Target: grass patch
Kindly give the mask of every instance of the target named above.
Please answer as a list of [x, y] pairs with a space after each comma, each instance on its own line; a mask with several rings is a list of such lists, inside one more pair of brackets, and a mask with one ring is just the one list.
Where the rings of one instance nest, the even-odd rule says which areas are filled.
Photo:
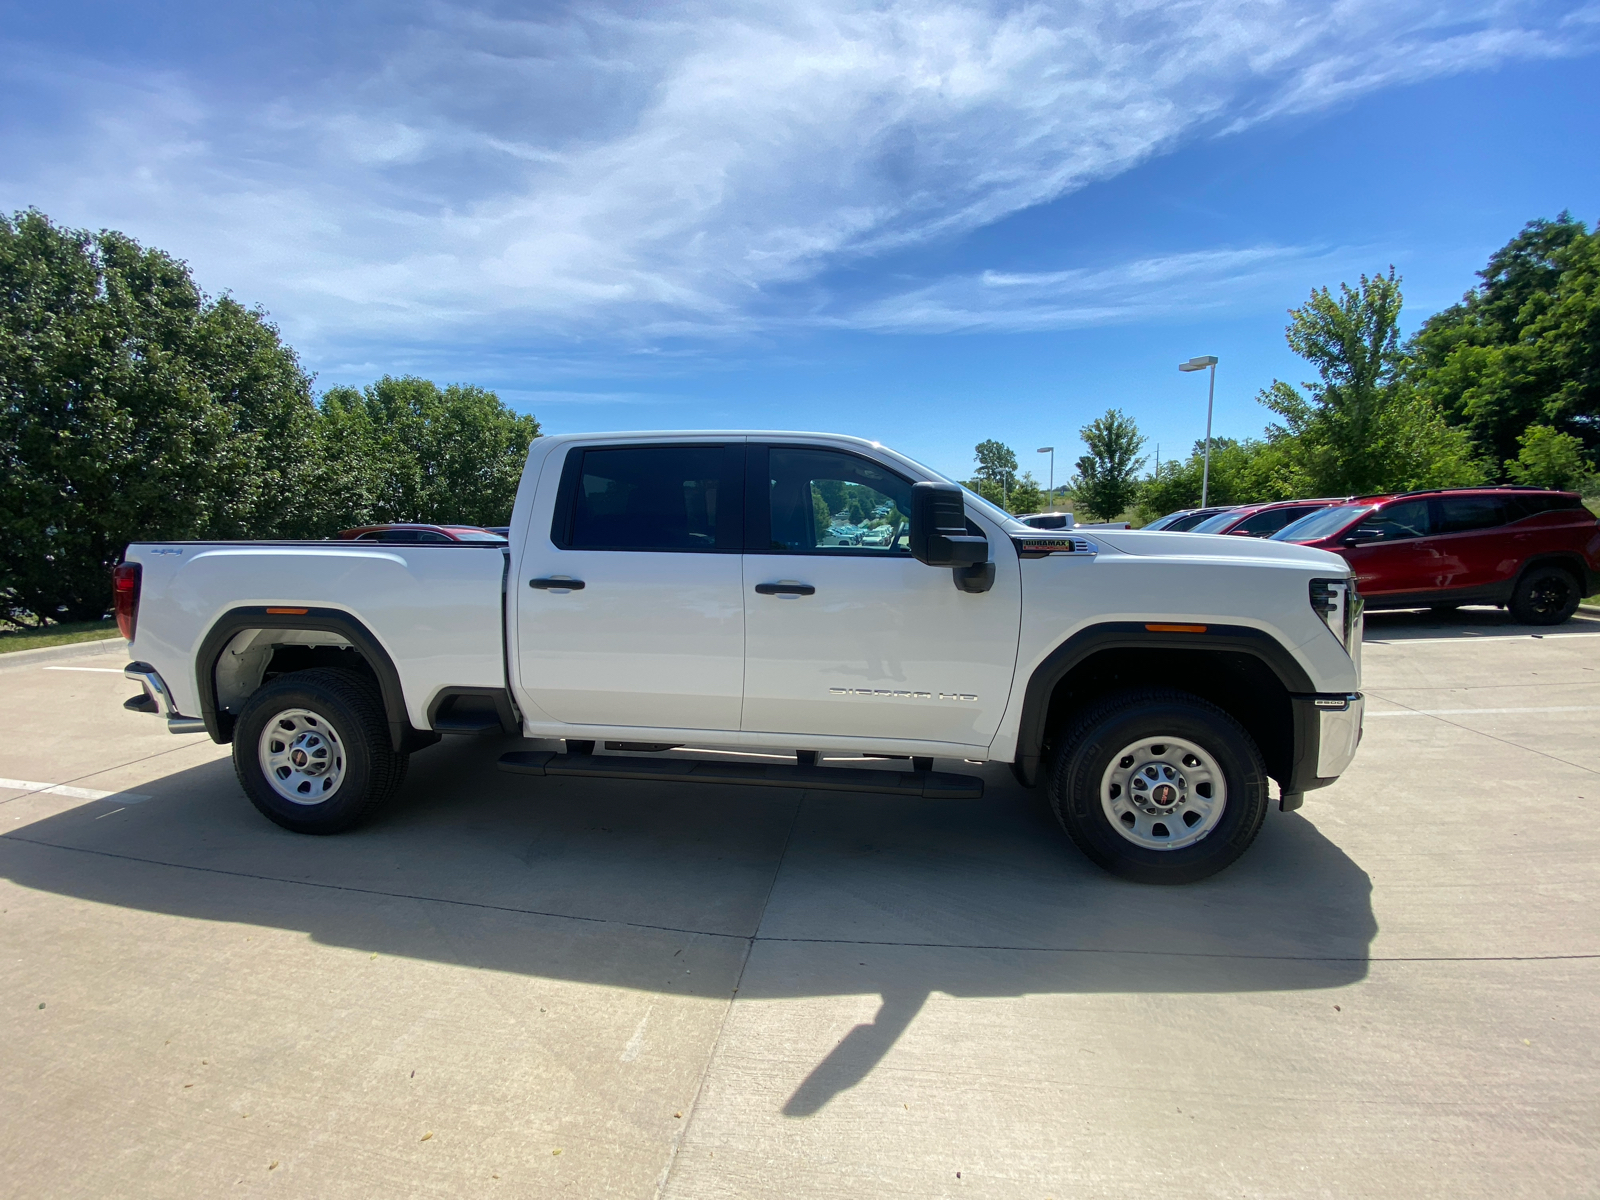
[[119, 635], [114, 619], [95, 622], [64, 623], [47, 626], [41, 629], [0, 629], [0, 653], [108, 639]]

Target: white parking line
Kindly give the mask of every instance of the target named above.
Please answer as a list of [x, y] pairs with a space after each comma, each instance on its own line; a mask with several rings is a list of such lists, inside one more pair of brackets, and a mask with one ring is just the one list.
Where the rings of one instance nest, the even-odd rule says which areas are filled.
[[1365, 638], [1362, 646], [1392, 646], [1437, 643], [1475, 641], [1517, 640], [1524, 638], [1539, 640], [1549, 640], [1586, 637], [1600, 637], [1600, 631], [1541, 634], [1466, 634], [1450, 637], [1412, 638], [1396, 638], [1389, 640], [1378, 638]]
[[32, 781], [0, 778], [0, 788], [33, 793], [49, 794], [84, 800], [106, 800], [114, 797], [119, 801], [127, 803], [139, 803], [149, 799], [148, 795], [116, 791], [104, 791]]
[[1422, 716], [1435, 716], [1454, 715], [1583, 712], [1600, 711], [1600, 705], [1577, 705], [1571, 706], [1472, 708], [1459, 708], [1428, 710], [1400, 709], [1396, 710], [1366, 711], [1365, 717]]
[[112, 673], [120, 675], [124, 672], [122, 668], [65, 667], [61, 666], [48, 666], [41, 669], [52, 671], [70, 671], [100, 673]]

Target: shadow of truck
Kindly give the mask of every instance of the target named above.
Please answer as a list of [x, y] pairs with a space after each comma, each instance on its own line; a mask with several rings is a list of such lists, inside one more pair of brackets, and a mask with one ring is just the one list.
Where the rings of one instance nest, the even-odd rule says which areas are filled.
[[109, 805], [94, 802], [0, 836], [0, 873], [23, 886], [106, 904], [191, 918], [301, 930], [321, 943], [478, 968], [680, 995], [749, 999], [878, 994], [878, 1017], [850, 1032], [810, 1073], [783, 1108], [791, 1116], [811, 1114], [873, 1070], [934, 991], [961, 997], [1087, 992], [1176, 993], [1298, 990], [1341, 986], [1364, 977], [1374, 924], [1368, 876], [1300, 814], [1271, 813], [1257, 845], [1226, 873], [1197, 885], [1168, 889], [1123, 883], [1090, 866], [1060, 833], [1036, 796], [1017, 787], [1005, 769], [987, 766], [985, 799], [924, 801], [866, 795], [509, 776], [495, 770], [495, 757], [522, 742], [459, 739], [417, 756], [402, 794], [367, 827], [333, 839], [296, 836], [268, 823], [248, 805], [223, 759], [139, 786], [152, 799], [101, 821]]

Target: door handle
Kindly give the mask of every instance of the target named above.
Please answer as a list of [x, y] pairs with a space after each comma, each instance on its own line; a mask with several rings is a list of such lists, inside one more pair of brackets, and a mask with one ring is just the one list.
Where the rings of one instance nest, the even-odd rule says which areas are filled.
[[585, 582], [577, 579], [535, 578], [529, 580], [529, 586], [536, 589], [547, 590], [584, 590]]
[[812, 585], [797, 583], [762, 583], [755, 586], [755, 592], [762, 595], [783, 596], [809, 596], [814, 594], [816, 589]]

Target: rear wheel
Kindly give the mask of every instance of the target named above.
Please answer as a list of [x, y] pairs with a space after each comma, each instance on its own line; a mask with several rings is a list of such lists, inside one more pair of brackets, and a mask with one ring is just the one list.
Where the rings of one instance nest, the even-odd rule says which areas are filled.
[[360, 674], [335, 669], [316, 669], [287, 674], [262, 687], [248, 699], [234, 729], [233, 758], [237, 777], [255, 807], [274, 822], [297, 833], [337, 834], [354, 826], [400, 787], [408, 762], [406, 754], [394, 752], [378, 688]]
[[1510, 612], [1519, 623], [1533, 625], [1555, 625], [1566, 621], [1575, 613], [1581, 599], [1581, 588], [1571, 573], [1561, 567], [1547, 566], [1530, 569], [1518, 582], [1509, 603]]
[[1142, 883], [1187, 883], [1205, 878], [1231, 864], [1249, 847], [1263, 823], [1268, 801], [1266, 774], [1260, 753], [1247, 732], [1228, 713], [1194, 696], [1176, 691], [1145, 690], [1111, 696], [1077, 720], [1059, 744], [1048, 780], [1049, 803], [1063, 827], [1087, 857], [1112, 873]]

